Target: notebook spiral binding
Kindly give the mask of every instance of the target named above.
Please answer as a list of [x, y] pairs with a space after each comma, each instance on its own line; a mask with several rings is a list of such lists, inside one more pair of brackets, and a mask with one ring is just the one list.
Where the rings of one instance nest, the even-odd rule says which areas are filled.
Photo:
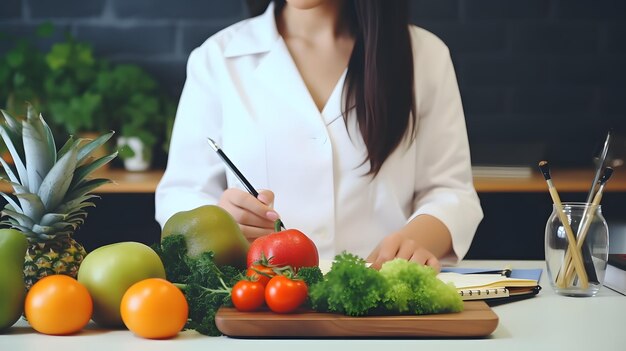
[[482, 299], [486, 299], [498, 297], [509, 297], [509, 290], [506, 288], [495, 288], [491, 289], [471, 289], [458, 291], [463, 300]]

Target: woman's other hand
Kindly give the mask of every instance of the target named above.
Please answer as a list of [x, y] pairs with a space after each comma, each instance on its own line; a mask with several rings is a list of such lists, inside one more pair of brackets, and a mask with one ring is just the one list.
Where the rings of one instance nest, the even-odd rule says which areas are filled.
[[237, 188], [230, 188], [223, 192], [219, 202], [219, 205], [230, 213], [238, 223], [244, 235], [250, 242], [259, 237], [274, 232], [274, 223], [279, 217], [278, 213], [273, 209], [274, 195], [273, 191], [265, 190], [259, 191], [259, 196], [256, 198], [247, 192]]
[[395, 258], [402, 258], [419, 264], [431, 266], [438, 272], [442, 269], [438, 258], [452, 254], [452, 241], [450, 233], [447, 227], [438, 219], [430, 215], [418, 215], [397, 232], [391, 234], [383, 239], [367, 258], [367, 261], [372, 263], [372, 268], [379, 269], [386, 262]]
[[402, 233], [398, 232], [388, 236], [382, 240], [373, 252], [368, 256], [367, 261], [372, 263], [371, 268], [380, 269], [383, 263], [398, 258], [402, 258], [423, 265], [427, 265], [433, 267], [438, 273], [441, 268], [441, 264], [436, 256], [413, 239], [405, 237]]

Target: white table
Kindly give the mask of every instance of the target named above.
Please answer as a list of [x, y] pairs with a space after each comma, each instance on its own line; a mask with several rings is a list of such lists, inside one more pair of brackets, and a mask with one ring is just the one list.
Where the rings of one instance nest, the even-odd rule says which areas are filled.
[[91, 325], [79, 334], [68, 336], [48, 336], [36, 333], [22, 319], [5, 334], [0, 336], [0, 351], [37, 350], [123, 351], [194, 350], [216, 351], [221, 350], [273, 350], [321, 351], [334, 350], [384, 351], [415, 350], [441, 351], [448, 350], [463, 351], [510, 350], [583, 350], [587, 351], [626, 350], [626, 297], [604, 287], [597, 296], [588, 298], [574, 298], [555, 295], [548, 282], [544, 263], [540, 261], [465, 261], [459, 266], [479, 268], [500, 267], [510, 263], [513, 268], [544, 268], [541, 281], [543, 289], [537, 297], [493, 307], [494, 312], [499, 316], [499, 325], [490, 337], [478, 339], [318, 339], [234, 339], [226, 337], [207, 337], [192, 331], [185, 331], [174, 339], [157, 341], [138, 338], [128, 331], [120, 330], [103, 330]]

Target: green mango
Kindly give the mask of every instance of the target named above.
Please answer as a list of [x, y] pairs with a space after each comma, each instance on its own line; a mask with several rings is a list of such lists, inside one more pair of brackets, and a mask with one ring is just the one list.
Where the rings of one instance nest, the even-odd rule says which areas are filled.
[[20, 317], [23, 312], [24, 300], [26, 294], [23, 273], [24, 258], [28, 246], [28, 242], [25, 236], [20, 231], [13, 229], [0, 229], [0, 331], [11, 327]]
[[195, 257], [206, 251], [212, 251], [214, 255], [214, 261], [219, 266], [228, 265], [240, 268], [245, 268], [249, 244], [235, 219], [224, 209], [215, 205], [204, 205], [191, 210], [178, 212], [170, 217], [164, 226], [161, 235], [162, 239], [170, 235], [179, 234], [185, 236], [188, 256]]

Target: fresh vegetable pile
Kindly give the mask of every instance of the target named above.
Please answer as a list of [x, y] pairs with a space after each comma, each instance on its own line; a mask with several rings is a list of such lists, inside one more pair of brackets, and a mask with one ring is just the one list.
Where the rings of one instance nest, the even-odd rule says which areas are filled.
[[460, 312], [463, 308], [462, 300], [454, 286], [446, 284], [436, 278], [436, 273], [431, 267], [419, 265], [402, 259], [395, 259], [384, 264], [379, 272], [367, 267], [364, 260], [352, 254], [345, 252], [336, 256], [330, 271], [325, 275], [324, 280], [311, 286], [309, 292], [312, 308], [321, 312], [333, 312], [354, 316], [388, 314], [429, 314], [453, 312]]
[[262, 255], [260, 260], [254, 261], [244, 273], [228, 266], [216, 267], [210, 252], [192, 258], [186, 255], [185, 237], [181, 235], [173, 235], [165, 238], [158, 252], [164, 263], [168, 280], [175, 282], [184, 290], [190, 307], [189, 320], [186, 327], [207, 335], [221, 335], [214, 322], [216, 311], [222, 306], [233, 306], [240, 311], [250, 312], [263, 309], [264, 305], [274, 312], [287, 313], [296, 311], [304, 305], [320, 312], [340, 313], [352, 316], [410, 314], [430, 314], [462, 311], [463, 303], [454, 286], [446, 284], [436, 278], [436, 273], [432, 268], [397, 259], [385, 263], [380, 271], [368, 268], [362, 258], [346, 252], [336, 256], [330, 271], [324, 277], [318, 267], [302, 267], [296, 272], [289, 266], [276, 266]]

